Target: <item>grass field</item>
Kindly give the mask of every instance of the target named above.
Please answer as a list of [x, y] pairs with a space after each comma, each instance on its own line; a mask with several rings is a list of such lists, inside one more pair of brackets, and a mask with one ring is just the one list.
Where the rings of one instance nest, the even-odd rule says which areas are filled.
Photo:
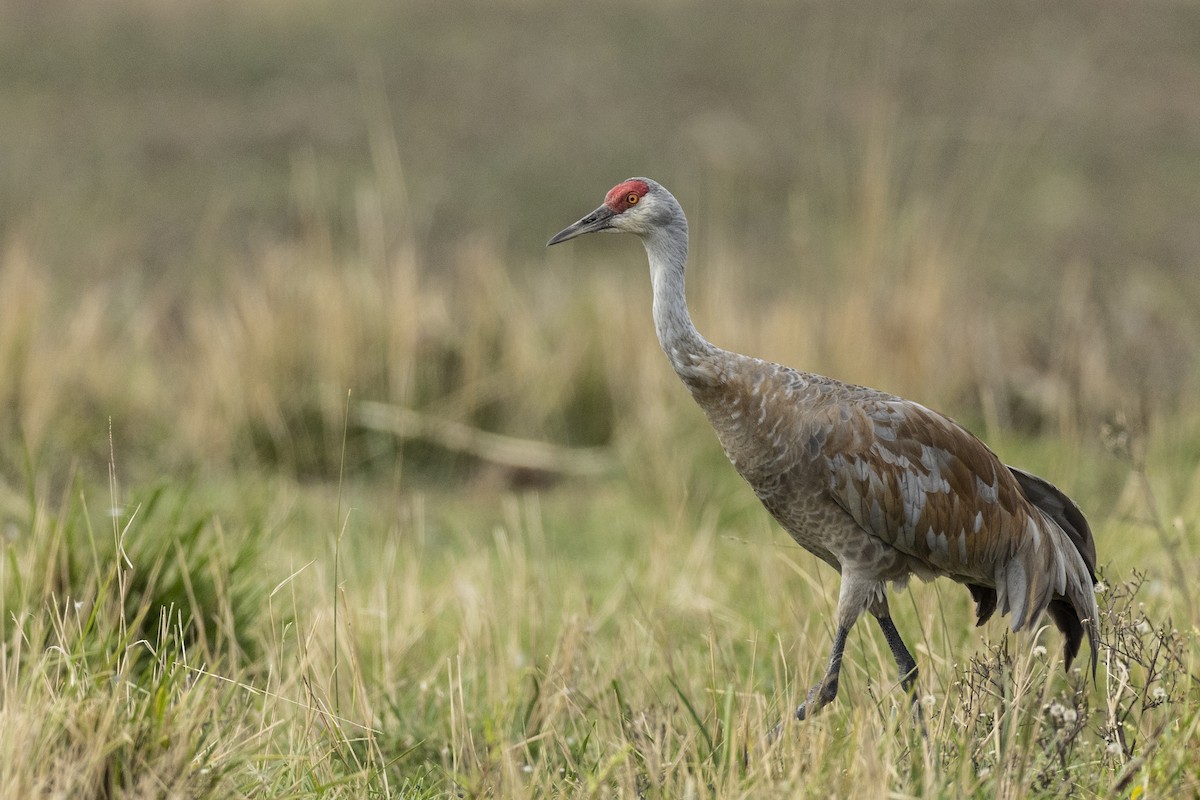
[[[1186, 5], [834, 4], [606, 3], [601, 10], [545, 2], [360, 4], [125, 0], [21, 2], [0, 9], [0, 797], [1115, 797], [1200, 796], [1200, 540], [1200, 13]], [[1064, 673], [1056, 630], [1013, 636], [999, 620], [975, 630], [967, 591], [949, 582], [914, 585], [891, 605], [921, 667], [918, 722], [894, 677], [891, 655], [873, 625], [852, 632], [837, 704], [770, 737], [825, 668], [838, 577], [781, 533], [736, 476], [655, 343], [643, 254], [635, 242], [604, 236], [545, 251], [545, 238], [594, 207], [610, 184], [635, 173], [663, 180], [686, 206], [694, 233], [689, 293], [698, 326], [720, 345], [904, 394], [963, 420], [1009, 462], [1051, 478], [1089, 514], [1099, 551], [1102, 649], [1095, 684], [1083, 663]]]

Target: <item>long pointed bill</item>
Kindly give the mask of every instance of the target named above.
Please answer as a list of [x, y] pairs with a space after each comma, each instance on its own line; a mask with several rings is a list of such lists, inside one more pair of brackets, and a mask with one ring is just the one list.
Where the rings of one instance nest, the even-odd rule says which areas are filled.
[[556, 234], [547, 242], [547, 246], [557, 244], [587, 233], [602, 231], [610, 228], [610, 221], [615, 214], [607, 205], [601, 205], [597, 209], [570, 226]]

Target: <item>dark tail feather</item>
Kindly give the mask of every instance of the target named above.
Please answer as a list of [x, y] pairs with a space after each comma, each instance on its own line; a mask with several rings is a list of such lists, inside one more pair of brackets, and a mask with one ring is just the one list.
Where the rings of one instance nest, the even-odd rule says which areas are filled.
[[1052, 484], [1037, 476], [1019, 469], [1006, 465], [1017, 480], [1027, 499], [1045, 513], [1064, 531], [1083, 559], [1095, 584], [1096, 551], [1093, 537], [1086, 519], [1074, 501]]
[[977, 627], [982, 625], [995, 613], [997, 602], [997, 594], [995, 589], [975, 584], [966, 584], [977, 606]]
[[[1078, 614], [1073, 606], [1064, 597], [1057, 597], [1052, 600], [1047, 609], [1052, 620], [1062, 633], [1065, 639], [1064, 646], [1064, 667], [1069, 669], [1081, 646], [1084, 630]], [[1096, 647], [1093, 642], [1092, 670], [1094, 680], [1097, 664]]]

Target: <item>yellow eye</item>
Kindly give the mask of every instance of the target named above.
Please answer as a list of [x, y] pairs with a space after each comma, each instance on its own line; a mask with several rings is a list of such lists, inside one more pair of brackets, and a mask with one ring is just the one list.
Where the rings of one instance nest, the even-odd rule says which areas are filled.
[[634, 205], [639, 201], [639, 197], [636, 193], [632, 193], [632, 192], [627, 195], [626, 200], [629, 205]]

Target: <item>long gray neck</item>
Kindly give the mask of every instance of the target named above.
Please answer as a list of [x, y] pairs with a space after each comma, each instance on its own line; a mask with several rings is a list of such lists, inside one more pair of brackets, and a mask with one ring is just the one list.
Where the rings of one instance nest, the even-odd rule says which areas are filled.
[[643, 238], [649, 261], [653, 290], [653, 315], [660, 344], [676, 372], [686, 381], [691, 382], [698, 377], [698, 370], [706, 373], [703, 362], [717, 350], [699, 334], [692, 321], [686, 304], [685, 291], [685, 267], [688, 253], [687, 222], [680, 216], [668, 225], [655, 229]]

